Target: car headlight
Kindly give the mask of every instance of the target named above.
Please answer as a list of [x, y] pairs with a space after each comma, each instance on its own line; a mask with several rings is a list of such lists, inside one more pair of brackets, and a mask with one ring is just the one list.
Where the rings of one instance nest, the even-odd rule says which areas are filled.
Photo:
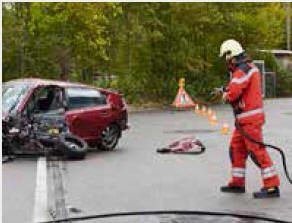
[[50, 128], [48, 131], [49, 134], [52, 135], [58, 135], [60, 133], [59, 128]]

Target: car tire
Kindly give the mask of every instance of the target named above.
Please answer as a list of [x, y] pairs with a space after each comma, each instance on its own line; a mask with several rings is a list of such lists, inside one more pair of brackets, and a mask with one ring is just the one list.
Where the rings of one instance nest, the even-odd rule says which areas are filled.
[[88, 150], [88, 146], [86, 142], [80, 138], [70, 134], [67, 134], [60, 137], [60, 138], [62, 146], [64, 146], [63, 151], [67, 159], [72, 159], [79, 160], [84, 159], [86, 155]]
[[101, 134], [101, 139], [99, 143], [98, 144], [98, 148], [105, 151], [111, 151], [115, 149], [119, 141], [119, 139], [121, 135], [121, 130], [119, 126], [115, 124], [111, 124], [104, 129]]

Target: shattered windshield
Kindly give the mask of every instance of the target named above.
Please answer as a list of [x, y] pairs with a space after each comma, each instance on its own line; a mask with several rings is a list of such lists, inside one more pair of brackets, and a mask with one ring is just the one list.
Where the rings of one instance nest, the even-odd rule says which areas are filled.
[[7, 86], [3, 85], [2, 92], [2, 112], [7, 113], [9, 113], [15, 111], [21, 103], [22, 100], [25, 96], [29, 88], [28, 85], [15, 85]]

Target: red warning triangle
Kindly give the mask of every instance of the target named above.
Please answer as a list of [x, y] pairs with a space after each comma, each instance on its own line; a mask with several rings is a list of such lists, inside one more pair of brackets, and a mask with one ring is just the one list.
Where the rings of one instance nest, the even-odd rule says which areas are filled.
[[173, 106], [178, 107], [184, 108], [189, 107], [195, 107], [195, 104], [191, 98], [181, 86], [178, 91], [177, 95], [173, 103]]

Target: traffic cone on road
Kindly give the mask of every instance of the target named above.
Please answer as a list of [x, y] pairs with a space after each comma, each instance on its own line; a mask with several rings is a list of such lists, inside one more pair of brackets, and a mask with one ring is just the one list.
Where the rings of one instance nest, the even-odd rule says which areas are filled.
[[196, 104], [195, 111], [196, 114], [200, 114], [200, 109], [199, 104]]
[[218, 120], [217, 119], [216, 114], [212, 114], [214, 115], [210, 117], [212, 118], [209, 119], [209, 121], [211, 125], [215, 125], [218, 124]]
[[201, 112], [202, 116], [206, 116], [207, 114], [207, 109], [205, 105], [204, 107], [203, 105], [202, 110]]
[[229, 133], [230, 131], [230, 129], [228, 123], [224, 121], [223, 124], [221, 131], [222, 134], [224, 135]]
[[193, 107], [195, 107], [193, 111], [195, 113], [196, 113], [196, 109], [197, 105], [195, 102], [195, 106]]
[[213, 116], [213, 112], [210, 107], [207, 112], [208, 117], [211, 118]]

